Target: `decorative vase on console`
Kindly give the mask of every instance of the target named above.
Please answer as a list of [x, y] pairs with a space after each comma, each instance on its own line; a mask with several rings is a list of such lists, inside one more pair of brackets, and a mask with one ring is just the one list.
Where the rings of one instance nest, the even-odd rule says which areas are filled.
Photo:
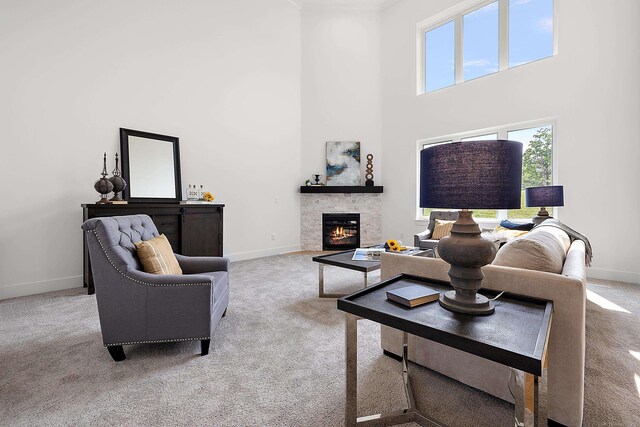
[[112, 202], [123, 202], [123, 200], [119, 194], [126, 188], [127, 184], [125, 180], [121, 176], [121, 172], [119, 168], [119, 160], [117, 152], [115, 158], [115, 168], [112, 172], [113, 176], [108, 180], [113, 184], [113, 188], [114, 196], [108, 201]]
[[102, 178], [98, 179], [94, 184], [94, 188], [97, 192], [101, 194], [101, 199], [96, 204], [106, 204], [109, 202], [107, 198], [108, 194], [112, 191], [114, 187], [113, 183], [107, 178], [106, 179], [107, 174], [106, 163], [106, 153], [105, 151], [103, 161], [103, 167]]

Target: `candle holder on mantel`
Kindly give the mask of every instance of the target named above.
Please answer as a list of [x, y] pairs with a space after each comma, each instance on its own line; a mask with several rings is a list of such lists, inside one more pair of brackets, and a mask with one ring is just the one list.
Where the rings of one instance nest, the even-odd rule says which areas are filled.
[[119, 160], [117, 152], [115, 158], [115, 164], [116, 164], [115, 168], [112, 172], [113, 176], [108, 180], [113, 184], [113, 188], [114, 196], [108, 201], [112, 203], [115, 202], [123, 202], [123, 200], [120, 196], [120, 193], [126, 188], [127, 184], [125, 180], [121, 177], [121, 173], [119, 167]]
[[96, 204], [105, 204], [109, 203], [107, 197], [109, 193], [113, 190], [114, 186], [112, 182], [107, 178], [106, 179], [107, 174], [106, 163], [106, 151], [103, 158], [103, 167], [102, 178], [98, 179], [94, 184], [94, 188], [97, 192], [101, 194], [101, 199]]

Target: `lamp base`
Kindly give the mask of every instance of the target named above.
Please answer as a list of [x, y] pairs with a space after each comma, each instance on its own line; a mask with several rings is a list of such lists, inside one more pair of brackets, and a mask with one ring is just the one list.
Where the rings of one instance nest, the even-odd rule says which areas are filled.
[[494, 312], [493, 304], [485, 297], [477, 294], [484, 276], [480, 268], [491, 263], [496, 254], [496, 248], [492, 242], [481, 237], [481, 231], [478, 225], [473, 219], [471, 211], [463, 210], [459, 212], [459, 218], [453, 225], [450, 235], [441, 239], [438, 245], [438, 250], [441, 258], [451, 265], [448, 273], [454, 291], [447, 292], [440, 297], [440, 305], [444, 308], [456, 312], [477, 315], [488, 315]]
[[455, 290], [453, 291], [448, 291], [440, 295], [439, 302], [442, 307], [448, 310], [460, 313], [476, 315], [489, 315], [494, 313], [495, 309], [492, 301], [482, 295], [476, 294], [474, 300], [460, 299]]
[[538, 225], [547, 219], [553, 218], [549, 215], [549, 214], [545, 207], [541, 207], [537, 214], [537, 216], [532, 219], [532, 222], [536, 225]]

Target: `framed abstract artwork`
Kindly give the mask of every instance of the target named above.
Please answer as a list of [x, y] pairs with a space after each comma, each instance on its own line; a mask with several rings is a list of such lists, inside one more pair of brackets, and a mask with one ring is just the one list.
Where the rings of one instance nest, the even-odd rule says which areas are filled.
[[326, 178], [328, 186], [360, 186], [360, 142], [350, 141], [332, 141], [326, 143]]

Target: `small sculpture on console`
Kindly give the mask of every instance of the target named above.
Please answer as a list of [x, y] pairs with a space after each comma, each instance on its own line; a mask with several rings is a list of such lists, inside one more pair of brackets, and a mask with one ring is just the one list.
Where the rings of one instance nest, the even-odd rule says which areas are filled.
[[96, 203], [101, 204], [106, 204], [109, 202], [107, 198], [108, 194], [113, 190], [114, 186], [112, 182], [106, 177], [108, 173], [106, 167], [106, 153], [105, 151], [103, 161], [103, 167], [102, 178], [96, 181], [94, 185], [94, 189], [102, 195], [101, 199]]
[[112, 171], [113, 175], [109, 180], [113, 185], [114, 196], [108, 201], [113, 202], [122, 202], [123, 200], [119, 194], [126, 188], [127, 184], [125, 180], [121, 177], [121, 173], [118, 165], [119, 161], [118, 155], [116, 152], [115, 159], [115, 163], [116, 165], [114, 170]]
[[365, 186], [374, 186], [373, 175], [373, 163], [372, 165], [373, 156], [372, 154], [368, 154], [366, 158], [367, 158], [366, 172], [365, 176], [366, 180], [365, 182]]

